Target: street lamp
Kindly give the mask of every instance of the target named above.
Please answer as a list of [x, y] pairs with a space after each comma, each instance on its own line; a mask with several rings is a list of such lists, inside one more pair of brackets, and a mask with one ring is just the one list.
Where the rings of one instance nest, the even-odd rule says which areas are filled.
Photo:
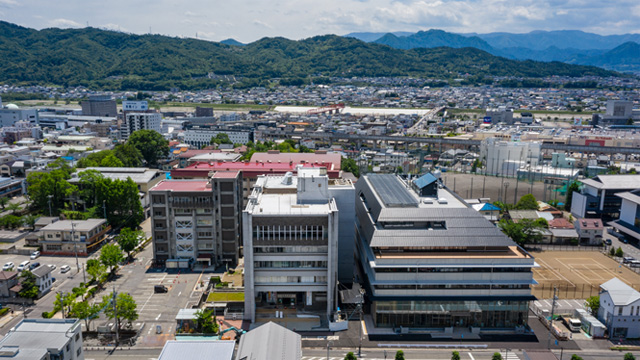
[[52, 199], [53, 195], [47, 195], [48, 199], [48, 201], [50, 217], [52, 216]]

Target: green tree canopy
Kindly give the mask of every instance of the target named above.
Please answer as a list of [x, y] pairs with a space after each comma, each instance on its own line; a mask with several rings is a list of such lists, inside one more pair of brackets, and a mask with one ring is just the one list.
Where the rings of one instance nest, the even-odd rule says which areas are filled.
[[86, 271], [91, 277], [93, 281], [97, 281], [106, 271], [106, 265], [103, 264], [100, 260], [96, 259], [89, 259], [86, 263]]
[[209, 310], [201, 309], [195, 313], [195, 323], [197, 331], [201, 333], [208, 334], [214, 334], [218, 332], [218, 325], [215, 318], [213, 314], [213, 309]]
[[622, 257], [624, 256], [624, 252], [622, 248], [620, 247], [619, 246], [616, 250], [615, 255], [617, 257]]
[[357, 358], [353, 352], [349, 352], [345, 355], [344, 360], [357, 360]]
[[144, 218], [144, 214], [138, 193], [138, 188], [135, 182], [130, 178], [126, 180], [113, 180], [106, 178], [94, 184], [96, 185], [97, 202], [96, 205], [100, 207], [106, 204], [107, 220], [114, 227], [137, 227]]
[[78, 318], [84, 320], [87, 331], [91, 331], [91, 321], [98, 317], [99, 313], [103, 310], [99, 303], [91, 304], [87, 301], [80, 301], [73, 304], [70, 314], [73, 317]]
[[27, 177], [27, 189], [28, 195], [31, 200], [31, 204], [32, 208], [41, 211], [48, 212], [49, 206], [49, 200], [51, 200], [52, 214], [58, 214], [60, 209], [64, 209], [65, 199], [78, 190], [77, 187], [69, 183], [64, 170], [55, 170], [50, 172], [36, 172], [30, 173]]
[[631, 353], [626, 353], [624, 356], [623, 360], [636, 360], [636, 357]]
[[535, 197], [531, 194], [527, 194], [523, 196], [522, 196], [516, 205], [516, 209], [521, 210], [538, 210], [538, 203]]
[[516, 223], [510, 220], [503, 219], [499, 221], [498, 226], [502, 231], [519, 245], [523, 245], [531, 243], [536, 243], [541, 241], [543, 237], [542, 232], [545, 226], [539, 222], [529, 219], [521, 219]]
[[64, 293], [58, 292], [54, 301], [54, 312], [61, 309], [63, 318], [68, 317], [75, 302], [76, 296], [70, 292]]
[[213, 144], [232, 144], [231, 140], [229, 138], [228, 134], [224, 133], [219, 133], [214, 137], [212, 137], [210, 143]]
[[122, 162], [124, 167], [141, 167], [144, 159], [141, 152], [134, 146], [130, 144], [126, 143], [116, 145], [113, 151], [116, 157]]
[[109, 267], [110, 272], [113, 273], [114, 267], [124, 260], [124, 257], [122, 251], [119, 246], [112, 244], [107, 244], [102, 247], [100, 255], [100, 260], [105, 266]]
[[566, 211], [570, 211], [572, 202], [573, 194], [575, 192], [579, 192], [580, 190], [580, 183], [576, 181], [574, 181], [569, 184], [567, 188], [567, 192], [565, 204], [565, 209]]
[[122, 167], [124, 166], [123, 162], [119, 159], [112, 153], [111, 153], [101, 160], [100, 165], [100, 167]]
[[27, 270], [23, 270], [20, 274], [19, 278], [19, 282], [22, 288], [18, 295], [23, 298], [36, 299], [39, 294], [39, 290], [36, 284], [36, 277], [31, 271]]
[[398, 350], [395, 355], [395, 360], [405, 360], [404, 352], [402, 350]]
[[341, 170], [348, 172], [350, 172], [355, 176], [359, 178], [360, 176], [360, 170], [355, 160], [354, 159], [342, 157], [341, 162]]
[[133, 230], [130, 228], [123, 228], [120, 233], [117, 237], [117, 242], [120, 247], [123, 251], [127, 253], [127, 258], [131, 258], [130, 254], [135, 248], [138, 245], [140, 238], [144, 236], [144, 232], [139, 230]]
[[137, 305], [132, 296], [126, 293], [119, 293], [116, 298], [116, 305], [114, 310], [113, 301], [113, 297], [110, 295], [103, 296], [102, 304], [101, 305], [104, 310], [104, 313], [108, 319], [116, 319], [120, 327], [122, 327], [125, 321], [130, 324], [134, 321], [138, 319]]
[[138, 149], [149, 166], [153, 166], [157, 165], [159, 159], [166, 157], [169, 151], [169, 142], [159, 133], [153, 130], [139, 130], [132, 133], [128, 139], [127, 143]]
[[460, 355], [458, 351], [453, 351], [452, 353], [451, 360], [460, 360]]
[[501, 360], [503, 359], [501, 354], [499, 352], [495, 352], [492, 356], [491, 360]]

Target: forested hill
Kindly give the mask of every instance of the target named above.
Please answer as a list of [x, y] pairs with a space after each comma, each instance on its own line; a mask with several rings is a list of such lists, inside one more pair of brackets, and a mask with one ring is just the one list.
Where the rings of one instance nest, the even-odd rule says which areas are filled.
[[[234, 78], [239, 81], [238, 86], [258, 85], [269, 79], [279, 79], [284, 84], [295, 84], [313, 79], [319, 81], [326, 76], [416, 76], [449, 79], [465, 74], [479, 75], [542, 77], [551, 75], [572, 76], [596, 75], [616, 77], [617, 73], [595, 67], [572, 65], [556, 62], [515, 61], [495, 56], [474, 48], [441, 48], [401, 50], [382, 45], [333, 35], [319, 36], [297, 41], [280, 38], [267, 38], [242, 46], [236, 46], [194, 39], [187, 39], [155, 35], [134, 35], [92, 28], [76, 29], [44, 29], [39, 31], [4, 22], [0, 22], [0, 82], [14, 84], [84, 85], [95, 88], [161, 90], [177, 87], [184, 89], [206, 88]], [[230, 77], [208, 76], [212, 74], [234, 76]]]

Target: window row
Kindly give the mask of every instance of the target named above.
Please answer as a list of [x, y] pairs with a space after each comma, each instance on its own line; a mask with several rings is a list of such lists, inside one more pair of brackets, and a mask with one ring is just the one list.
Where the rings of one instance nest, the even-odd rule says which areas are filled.
[[327, 268], [327, 261], [255, 261], [255, 268]]
[[327, 276], [256, 276], [254, 280], [256, 285], [276, 283], [285, 283], [289, 284], [300, 283], [316, 283], [327, 284]]
[[273, 226], [270, 225], [266, 226], [254, 226], [253, 233], [254, 239], [261, 240], [321, 240], [326, 238], [325, 226], [308, 225], [296, 225], [292, 226], [280, 225], [275, 225]]
[[328, 253], [328, 246], [289, 246], [285, 247], [267, 246], [254, 246], [254, 254], [271, 253]]
[[462, 285], [440, 284], [419, 285], [415, 284], [409, 285], [397, 285], [374, 285], [374, 289], [395, 290], [414, 290], [457, 289], [477, 289], [475, 290], [484, 289], [492, 289], [496, 290], [507, 289], [528, 289], [529, 285], [525, 284], [525, 285], [520, 284], [514, 285], [515, 284], [499, 285], [482, 285], [472, 284]]

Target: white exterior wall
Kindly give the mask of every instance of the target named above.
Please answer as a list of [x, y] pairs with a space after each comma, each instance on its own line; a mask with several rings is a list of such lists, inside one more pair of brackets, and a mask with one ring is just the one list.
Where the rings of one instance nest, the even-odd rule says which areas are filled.
[[620, 220], [621, 220], [629, 224], [634, 225], [635, 221], [635, 217], [637, 209], [638, 204], [637, 204], [626, 199], [622, 199], [622, 203], [620, 215]]
[[[46, 294], [51, 288], [53, 283], [52, 278], [52, 272], [48, 273], [42, 277], [36, 277], [36, 286], [37, 286], [39, 290], [39, 294]], [[48, 266], [46, 265], [40, 265], [43, 266]]]
[[488, 174], [494, 174], [501, 175], [506, 171], [514, 173], [513, 169], [508, 170], [504, 167], [505, 163], [517, 163], [523, 166], [528, 165], [532, 167], [538, 166], [541, 154], [541, 144], [530, 142], [513, 142], [501, 141], [494, 138], [489, 138], [482, 141], [480, 153], [480, 158], [485, 160]]
[[212, 138], [216, 136], [220, 133], [224, 133], [227, 134], [231, 142], [234, 143], [245, 144], [250, 141], [250, 132], [229, 131], [223, 130], [195, 130], [186, 130], [184, 133], [184, 142], [190, 145], [201, 147], [203, 145], [209, 145]]

